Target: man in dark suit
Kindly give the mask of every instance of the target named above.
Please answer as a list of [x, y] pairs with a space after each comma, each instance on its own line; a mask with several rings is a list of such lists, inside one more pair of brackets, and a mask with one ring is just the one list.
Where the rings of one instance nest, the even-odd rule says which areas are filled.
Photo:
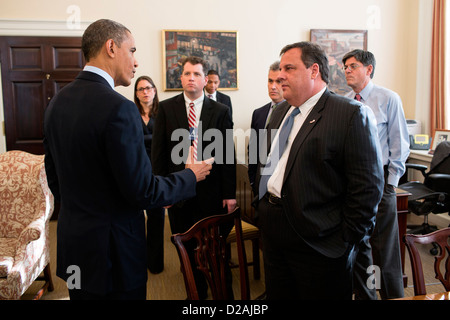
[[230, 110], [230, 115], [232, 118], [232, 105], [231, 100], [229, 96], [219, 91], [217, 91], [220, 85], [220, 78], [219, 73], [215, 70], [209, 70], [207, 74], [208, 79], [205, 88], [205, 93], [207, 97], [220, 103], [224, 104], [228, 106]]
[[257, 191], [253, 189], [254, 185], [259, 156], [259, 144], [261, 140], [259, 136], [260, 131], [265, 129], [272, 113], [274, 109], [283, 104], [288, 104], [283, 97], [283, 92], [281, 86], [280, 80], [277, 79], [280, 72], [280, 64], [278, 60], [270, 66], [268, 76], [268, 92], [271, 102], [257, 109], [255, 109], [252, 115], [251, 130], [248, 148], [248, 157], [249, 161], [248, 168], [248, 173], [250, 184], [255, 195]]
[[[280, 76], [284, 97], [290, 105], [275, 109], [267, 129], [270, 135], [272, 129], [281, 128], [273, 137], [267, 163], [257, 175], [258, 192], [256, 205], [263, 244], [267, 295], [268, 299], [352, 299], [352, 248], [373, 229], [376, 211], [383, 189], [383, 173], [375, 119], [371, 109], [356, 101], [330, 93], [326, 88], [329, 73], [327, 56], [320, 46], [306, 41], [285, 46], [281, 52], [281, 71]], [[292, 123], [292, 128], [286, 139], [278, 139], [285, 134], [285, 123]], [[283, 141], [287, 141], [286, 148], [282, 150]]]
[[[189, 57], [183, 62], [181, 79], [183, 93], [159, 103], [159, 110], [154, 127], [152, 147], [152, 160], [155, 174], [166, 175], [183, 169], [182, 165], [178, 164], [181, 149], [186, 149], [191, 143], [198, 147], [197, 154], [198, 160], [215, 156], [215, 162], [207, 179], [196, 185], [197, 194], [194, 198], [177, 203], [168, 209], [172, 233], [186, 232], [197, 221], [208, 216], [230, 212], [236, 207], [236, 167], [234, 159], [234, 145], [232, 137], [232, 125], [229, 108], [204, 96], [203, 90], [207, 80], [205, 73], [205, 63], [200, 57]], [[207, 287], [200, 273], [196, 272], [196, 281], [200, 296], [205, 299]], [[189, 250], [192, 258], [194, 246]], [[227, 131], [229, 136], [227, 141]]]
[[64, 87], [51, 101], [45, 113], [44, 128], [45, 165], [49, 185], [52, 192], [61, 204], [58, 220], [57, 241], [57, 275], [67, 282], [71, 299], [145, 299], [147, 275], [145, 224], [143, 209], [165, 206], [195, 196], [196, 180], [204, 180], [210, 167], [206, 164], [186, 166], [191, 168], [163, 178], [152, 175], [152, 167], [145, 148], [140, 115], [134, 103], [128, 100], [114, 90], [114, 86], [129, 86], [138, 64], [134, 56], [135, 49], [134, 38], [127, 28], [114, 21], [102, 19], [95, 22], [86, 29], [82, 39], [82, 47], [86, 62], [86, 67], [73, 82]]

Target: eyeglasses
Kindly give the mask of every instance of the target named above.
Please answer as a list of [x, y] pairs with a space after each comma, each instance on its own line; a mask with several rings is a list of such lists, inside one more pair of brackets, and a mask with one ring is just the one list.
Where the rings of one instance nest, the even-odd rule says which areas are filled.
[[348, 68], [351, 71], [353, 71], [362, 66], [357, 64], [353, 63], [355, 64], [348, 65], [350, 66], [344, 65], [342, 69], [345, 71], [347, 71]]
[[149, 91], [155, 87], [142, 87], [140, 88], [139, 88], [135, 91], [141, 92], [141, 93], [145, 91]]

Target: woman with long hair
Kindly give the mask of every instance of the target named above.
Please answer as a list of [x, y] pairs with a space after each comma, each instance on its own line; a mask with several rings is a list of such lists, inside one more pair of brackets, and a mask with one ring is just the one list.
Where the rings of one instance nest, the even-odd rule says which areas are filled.
[[[159, 101], [156, 87], [152, 79], [147, 76], [141, 76], [136, 80], [134, 94], [134, 101], [141, 115], [145, 146], [150, 159], [153, 128], [155, 119], [157, 114]], [[147, 234], [148, 268], [150, 272], [156, 274], [162, 272], [164, 267], [164, 230], [165, 212], [164, 208], [154, 208], [156, 209], [146, 210], [147, 216]]]

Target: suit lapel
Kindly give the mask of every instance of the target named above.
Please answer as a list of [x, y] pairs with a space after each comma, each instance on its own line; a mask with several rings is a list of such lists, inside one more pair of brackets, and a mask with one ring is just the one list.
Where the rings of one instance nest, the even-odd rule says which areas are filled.
[[183, 94], [180, 94], [176, 99], [175, 109], [174, 112], [177, 123], [180, 128], [189, 129], [188, 117], [187, 116], [186, 106]]
[[257, 119], [258, 121], [257, 127], [260, 128], [265, 128], [267, 118], [271, 107], [271, 103], [270, 102], [263, 107], [263, 112], [261, 112], [259, 118]]
[[212, 118], [213, 114], [213, 107], [210, 99], [205, 97], [203, 104], [201, 113], [200, 118], [201, 123], [202, 133], [209, 128], [210, 122]]
[[317, 124], [320, 120], [321, 116], [321, 111], [323, 110], [326, 101], [330, 94], [327, 88], [326, 90], [315, 106], [312, 109], [310, 113], [304, 122], [293, 142], [290, 152], [284, 175], [283, 181], [283, 185], [294, 163], [298, 153], [303, 143], [309, 134]]

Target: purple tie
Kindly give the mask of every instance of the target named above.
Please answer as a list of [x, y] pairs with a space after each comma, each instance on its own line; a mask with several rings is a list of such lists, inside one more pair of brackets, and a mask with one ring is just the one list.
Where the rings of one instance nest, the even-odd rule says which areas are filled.
[[355, 98], [357, 101], [361, 101], [361, 97], [360, 94], [356, 94], [355, 97]]

